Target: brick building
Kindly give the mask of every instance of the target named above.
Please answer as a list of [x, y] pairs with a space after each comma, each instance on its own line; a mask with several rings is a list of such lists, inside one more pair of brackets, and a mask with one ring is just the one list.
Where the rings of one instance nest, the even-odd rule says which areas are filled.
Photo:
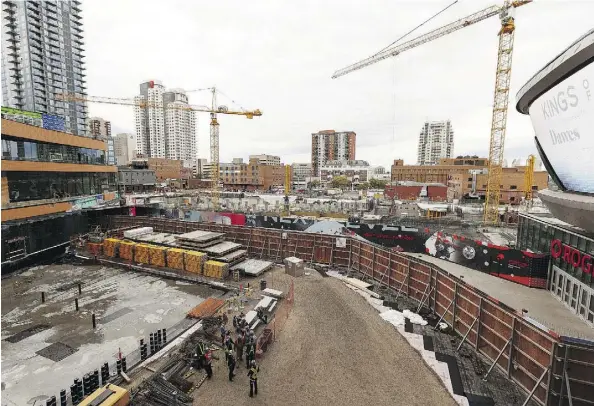
[[420, 197], [433, 202], [446, 202], [448, 195], [448, 188], [445, 184], [432, 183], [402, 182], [402, 183], [394, 185], [386, 185], [384, 192], [384, 196], [391, 199], [404, 200], [416, 200]]
[[[440, 183], [448, 186], [447, 200], [461, 199], [470, 195], [479, 196], [484, 196], [486, 192], [488, 173], [487, 175], [488, 159], [474, 156], [440, 159], [439, 164], [426, 166], [414, 165], [404, 165], [403, 160], [395, 160], [391, 168], [391, 179], [393, 183], [409, 181], [424, 183]], [[518, 204], [524, 195], [524, 186], [525, 166], [517, 166], [519, 167], [503, 168], [501, 203], [508, 204]], [[547, 189], [548, 174], [544, 171], [535, 171], [533, 190]]]
[[225, 189], [234, 190], [244, 190], [249, 191], [262, 190], [266, 191], [275, 188], [284, 188], [285, 178], [285, 165], [267, 164], [261, 164], [259, 157], [255, 157], [248, 163], [243, 162], [243, 160], [239, 158], [234, 159], [232, 163], [220, 163], [220, 180], [223, 184]]
[[356, 142], [356, 133], [351, 131], [341, 132], [337, 132], [333, 130], [325, 130], [312, 134], [312, 152], [311, 156], [312, 170], [312, 176], [320, 176], [320, 169], [328, 161], [335, 160], [339, 161], [348, 160], [355, 160]]

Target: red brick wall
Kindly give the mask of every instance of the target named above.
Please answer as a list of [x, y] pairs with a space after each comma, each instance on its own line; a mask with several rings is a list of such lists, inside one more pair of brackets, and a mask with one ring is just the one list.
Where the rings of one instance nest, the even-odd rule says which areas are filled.
[[[393, 198], [395, 197], [400, 200], [416, 200], [421, 192], [422, 186], [400, 185], [393, 186], [388, 184], [385, 188], [384, 194], [386, 197]], [[427, 189], [429, 200], [438, 202], [447, 201], [447, 186], [428, 186]]]

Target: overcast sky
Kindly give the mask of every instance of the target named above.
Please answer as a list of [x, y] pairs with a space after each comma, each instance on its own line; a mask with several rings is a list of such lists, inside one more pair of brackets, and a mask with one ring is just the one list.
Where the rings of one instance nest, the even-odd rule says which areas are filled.
[[[83, 6], [88, 94], [97, 96], [132, 97], [138, 93], [138, 85], [145, 80], [161, 80], [166, 87], [196, 89], [215, 85], [245, 109], [262, 109], [264, 116], [251, 120], [233, 116], [220, 116], [220, 156], [223, 162], [257, 153], [279, 154], [283, 162], [310, 162], [311, 133], [326, 129], [357, 132], [357, 158], [388, 167], [394, 158], [403, 158], [407, 164], [415, 164], [418, 135], [424, 120], [451, 119], [455, 134], [455, 155], [472, 154], [486, 156], [488, 152], [498, 37], [499, 19], [494, 17], [389, 59], [337, 79], [330, 79], [334, 71], [375, 53], [453, 1], [425, 0], [223, 1], [84, 0]], [[555, 56], [592, 27], [594, 0], [538, 0], [516, 10], [516, 31], [506, 147], [506, 159], [521, 157], [534, 152], [532, 127], [529, 118], [515, 111], [515, 94], [525, 82]], [[503, 0], [461, 0], [441, 15], [412, 34], [411, 38]], [[135, 132], [133, 108], [90, 103], [90, 113], [111, 120], [114, 132]], [[207, 114], [198, 114], [199, 156], [209, 157], [209, 122]], [[209, 104], [209, 95], [203, 92], [189, 93], [191, 104]], [[234, 105], [223, 97], [221, 104]]]

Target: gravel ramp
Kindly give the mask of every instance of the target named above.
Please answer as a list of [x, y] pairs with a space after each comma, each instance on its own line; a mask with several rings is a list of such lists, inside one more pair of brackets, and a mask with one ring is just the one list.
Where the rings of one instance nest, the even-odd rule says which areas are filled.
[[[315, 272], [310, 275], [295, 279], [295, 305], [276, 341], [260, 361], [259, 392], [257, 397], [249, 398], [249, 383], [244, 362], [239, 367], [234, 382], [228, 382], [224, 356], [213, 364], [214, 375], [212, 380], [206, 382], [194, 393], [195, 399], [194, 405], [334, 405], [456, 405], [454, 401], [438, 379], [424, 363], [420, 356], [395, 330], [392, 326], [381, 319], [375, 310], [359, 295], [334, 278], [323, 278]], [[287, 284], [290, 277], [283, 274], [274, 274], [275, 286]]]

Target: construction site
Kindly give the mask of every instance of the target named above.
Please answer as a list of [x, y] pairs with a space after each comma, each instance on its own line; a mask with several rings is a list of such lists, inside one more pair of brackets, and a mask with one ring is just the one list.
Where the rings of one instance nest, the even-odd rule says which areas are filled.
[[[71, 262], [30, 269], [3, 280], [3, 403], [28, 404], [38, 400], [66, 398], [66, 404], [102, 394], [104, 385], [113, 384], [138, 404], [214, 404], [223, 401], [242, 403], [248, 388], [247, 370], [238, 360], [238, 385], [227, 382], [219, 328], [241, 312], [257, 337], [255, 355], [261, 370], [261, 397], [265, 404], [313, 404], [324, 398], [362, 403], [371, 395], [381, 405], [397, 397], [407, 404], [535, 404], [556, 403], [564, 397], [560, 379], [572, 379], [572, 399], [588, 399], [592, 370], [584, 361], [594, 355], [586, 342], [594, 339], [594, 331], [545, 291], [524, 288], [512, 282], [497, 279], [456, 264], [420, 254], [396, 253], [352, 237], [140, 217], [109, 216], [101, 232], [94, 233], [78, 248]], [[215, 354], [212, 379], [196, 366], [195, 350], [200, 339], [206, 341]], [[402, 383], [413, 378], [417, 384], [413, 387], [374, 384], [379, 379]], [[351, 377], [334, 374], [336, 370], [352, 370]], [[31, 393], [31, 380], [36, 381], [36, 394]]]
[[[298, 194], [291, 190], [291, 169], [279, 160], [266, 167], [269, 156], [225, 164], [219, 158], [219, 117], [234, 115], [252, 119], [264, 115], [260, 109], [222, 106], [217, 86], [187, 91], [208, 92], [210, 106], [189, 105], [185, 91], [166, 91], [159, 81], [142, 82], [140, 96], [129, 98], [87, 96], [86, 92], [65, 92], [55, 95], [62, 103], [128, 106], [134, 109], [139, 140], [136, 160], [147, 160], [154, 154], [181, 154], [186, 147], [195, 156], [197, 145], [164, 146], [149, 130], [156, 111], [172, 123], [174, 114], [195, 125], [195, 113], [209, 114], [210, 174], [194, 191], [167, 185], [145, 192], [116, 188], [117, 164], [99, 163], [108, 150], [106, 139], [81, 140], [71, 133], [13, 125], [3, 114], [3, 144], [15, 143], [16, 154], [3, 149], [2, 299], [2, 406], [176, 406], [232, 404], [295, 405], [345, 405], [594, 406], [594, 229], [562, 220], [588, 219], [588, 201], [570, 206], [572, 215], [562, 218], [536, 195], [547, 183], [562, 185], [548, 161], [535, 181], [535, 155], [529, 155], [521, 167], [503, 168], [515, 25], [514, 11], [532, 1], [503, 1], [410, 40], [404, 36], [374, 55], [334, 72], [334, 80], [495, 16], [499, 18], [496, 76], [488, 157], [443, 158], [448, 164], [438, 168], [429, 148], [421, 147], [428, 159], [409, 169], [396, 159], [386, 190], [355, 189], [354, 180], [338, 191], [317, 187]], [[36, 142], [62, 147], [68, 157], [48, 152], [46, 162], [35, 152], [35, 163], [28, 162]], [[312, 145], [312, 165], [318, 169], [325, 155], [332, 156], [318, 139]], [[343, 146], [354, 162], [355, 133], [348, 132]], [[13, 21], [17, 8], [4, 1], [3, 12]], [[56, 124], [46, 116], [29, 115], [31, 121]], [[50, 172], [61, 173], [52, 180], [42, 180]], [[336, 131], [313, 133], [335, 137]], [[159, 165], [171, 169], [162, 155]], [[154, 97], [167, 94], [162, 104]]]

